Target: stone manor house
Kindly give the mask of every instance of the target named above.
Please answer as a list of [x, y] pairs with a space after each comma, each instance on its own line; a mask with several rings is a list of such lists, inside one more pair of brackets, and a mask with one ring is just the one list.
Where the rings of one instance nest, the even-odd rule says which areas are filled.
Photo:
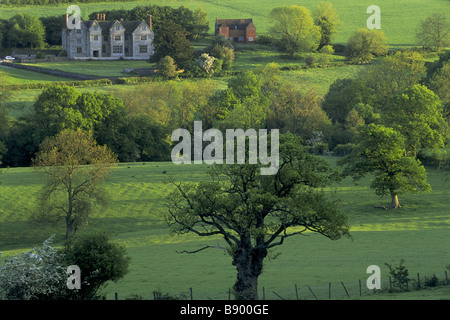
[[147, 21], [130, 21], [116, 20], [106, 21], [106, 14], [97, 14], [97, 20], [80, 21], [81, 29], [71, 29], [67, 28], [69, 15], [64, 13], [62, 24], [62, 47], [67, 53], [68, 57], [79, 59], [117, 59], [121, 58], [130, 59], [149, 59], [154, 53], [154, 48], [153, 44], [154, 34], [152, 30], [152, 16], [148, 14]]

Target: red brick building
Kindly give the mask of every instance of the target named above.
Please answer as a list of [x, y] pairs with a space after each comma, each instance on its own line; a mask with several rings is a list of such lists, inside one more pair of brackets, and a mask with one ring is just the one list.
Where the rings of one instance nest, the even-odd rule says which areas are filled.
[[255, 43], [256, 39], [256, 29], [252, 19], [216, 19], [215, 28], [215, 36], [223, 35], [233, 42], [244, 43]]

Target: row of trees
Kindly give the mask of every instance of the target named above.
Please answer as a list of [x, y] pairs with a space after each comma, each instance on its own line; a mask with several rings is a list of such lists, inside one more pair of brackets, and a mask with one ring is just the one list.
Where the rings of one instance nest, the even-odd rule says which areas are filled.
[[168, 153], [169, 146], [165, 140], [168, 130], [153, 120], [150, 115], [128, 115], [126, 109], [121, 100], [110, 95], [93, 92], [87, 93], [81, 93], [72, 87], [62, 86], [54, 86], [44, 90], [38, 98], [34, 105], [33, 112], [27, 116], [10, 122], [6, 116], [3, 121], [3, 164], [7, 166], [29, 166], [33, 157], [46, 137], [53, 136], [65, 129], [92, 131], [96, 140], [102, 144], [106, 144], [118, 157], [119, 161], [151, 161], [164, 159]]
[[[146, 161], [167, 159], [169, 145], [164, 140], [168, 133], [177, 128], [191, 128], [194, 120], [202, 120], [205, 128], [224, 128], [228, 127], [255, 128], [266, 127], [279, 129], [300, 135], [306, 144], [313, 146], [321, 143], [327, 151], [346, 146], [350, 149], [356, 141], [358, 125], [379, 121], [382, 112], [394, 96], [417, 84], [423, 84], [441, 99], [444, 114], [448, 115], [448, 53], [442, 55], [438, 61], [426, 68], [423, 60], [417, 52], [403, 51], [386, 57], [368, 67], [356, 79], [339, 79], [331, 85], [328, 93], [323, 98], [313, 90], [305, 93], [288, 84], [281, 81], [279, 66], [273, 63], [252, 72], [244, 72], [230, 79], [227, 89], [219, 90], [214, 82], [205, 80], [196, 83], [182, 82], [149, 83], [138, 88], [128, 88], [117, 92], [114, 96], [95, 93], [81, 93], [72, 88], [56, 87], [45, 89], [34, 105], [34, 112], [22, 119], [3, 126], [0, 138], [3, 144], [3, 165], [16, 166], [30, 165], [30, 161], [45, 137], [54, 135], [63, 128], [93, 130], [95, 139], [100, 143], [108, 145], [111, 150], [117, 154], [120, 161]], [[0, 119], [6, 119], [4, 111]]]

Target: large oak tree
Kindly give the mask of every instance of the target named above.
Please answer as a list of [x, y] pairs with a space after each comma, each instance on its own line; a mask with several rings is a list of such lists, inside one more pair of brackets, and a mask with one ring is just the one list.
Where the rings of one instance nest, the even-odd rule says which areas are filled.
[[407, 139], [394, 129], [377, 124], [371, 124], [362, 128], [359, 137], [359, 143], [352, 153], [338, 162], [343, 168], [343, 176], [351, 176], [355, 182], [366, 176], [371, 176], [371, 182], [370, 187], [375, 190], [376, 194], [380, 196], [391, 195], [391, 204], [387, 207], [393, 209], [401, 207], [398, 196], [403, 193], [416, 193], [420, 191], [426, 192], [432, 190], [427, 181], [426, 171], [420, 161], [410, 154], [406, 153], [407, 143]]
[[[237, 273], [234, 289], [236, 299], [258, 299], [258, 277], [262, 274], [264, 260], [271, 249], [282, 244], [289, 237], [313, 231], [332, 239], [337, 239], [344, 235], [349, 235], [349, 228], [347, 224], [346, 215], [339, 211], [336, 204], [322, 188], [330, 185], [339, 179], [337, 172], [331, 168], [327, 162], [311, 155], [293, 134], [280, 135], [280, 164], [278, 173], [274, 175], [260, 175], [261, 165], [240, 164], [228, 165], [213, 165], [208, 172], [211, 181], [202, 181], [197, 184], [183, 184], [172, 181], [175, 188], [168, 198], [168, 207], [167, 220], [176, 234], [193, 233], [201, 237], [218, 236], [222, 237]], [[207, 246], [194, 251], [196, 252], [212, 246]]]

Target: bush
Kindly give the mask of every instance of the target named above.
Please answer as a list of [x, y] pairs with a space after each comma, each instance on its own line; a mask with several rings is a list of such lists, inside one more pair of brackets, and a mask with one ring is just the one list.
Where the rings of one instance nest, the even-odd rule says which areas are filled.
[[92, 234], [73, 240], [67, 242], [63, 251], [68, 265], [77, 265], [81, 271], [81, 289], [71, 293], [78, 299], [93, 299], [99, 289], [105, 286], [108, 281], [119, 281], [128, 271], [129, 259], [126, 255], [126, 249], [116, 244], [110, 242], [108, 236], [101, 234]]
[[290, 65], [288, 66], [284, 66], [280, 68], [280, 70], [285, 71], [301, 70], [302, 68], [302, 66], [298, 65]]
[[16, 254], [14, 257], [6, 259], [0, 270], [0, 300], [34, 300], [41, 299], [50, 300], [63, 298], [66, 291], [66, 284], [67, 278], [66, 269], [63, 265], [63, 256], [61, 252], [50, 246], [53, 236], [44, 242], [41, 246], [24, 253]]
[[44, 59], [46, 58], [46, 54], [40, 51], [38, 53], [37, 51], [36, 58], [37, 59]]
[[158, 63], [158, 71], [161, 77], [168, 79], [172, 79], [176, 77], [177, 75], [177, 70], [176, 72], [177, 67], [173, 58], [169, 56], [165, 56], [165, 57], [161, 59]]
[[154, 77], [128, 77], [124, 78], [117, 78], [116, 83], [119, 84], [137, 84], [141, 83], [154, 82], [158, 81], [158, 78]]
[[335, 53], [337, 53], [342, 54], [346, 52], [346, 45], [340, 44], [337, 44], [333, 45], [333, 46]]
[[317, 61], [317, 57], [316, 56], [311, 54], [312, 55], [308, 55], [305, 59], [306, 65], [310, 67], [316, 66], [315, 65]]
[[390, 272], [389, 272], [393, 278], [393, 287], [396, 288], [401, 291], [405, 291], [407, 289], [408, 285], [408, 284], [411, 279], [408, 278], [408, 274], [409, 274], [407, 269], [403, 264], [404, 260], [402, 258], [398, 266], [391, 266], [390, 264], [386, 263], [384, 264], [389, 267]]
[[327, 65], [328, 64], [330, 60], [330, 56], [334, 54], [334, 50], [332, 46], [328, 45], [325, 46], [324, 46], [320, 49], [321, 57], [321, 62], [323, 65]]
[[430, 287], [435, 287], [439, 285], [439, 281], [437, 277], [435, 276], [437, 275], [433, 275], [431, 278], [425, 279], [424, 284], [425, 286]]
[[357, 144], [350, 143], [346, 143], [348, 144], [338, 144], [333, 150], [334, 154], [338, 156], [344, 156], [349, 154], [355, 149], [356, 145]]
[[383, 32], [378, 30], [370, 30], [362, 28], [356, 31], [350, 38], [347, 46], [345, 55], [349, 60], [354, 61], [360, 63], [366, 63], [370, 61], [375, 56], [383, 56], [388, 52], [388, 48], [386, 42], [386, 38]]
[[258, 44], [267, 45], [274, 45], [274, 39], [272, 37], [265, 35], [259, 35], [256, 40], [256, 41]]
[[324, 151], [328, 151], [329, 149], [328, 144], [325, 142], [321, 142], [313, 145], [310, 149], [312, 153], [322, 155]]

